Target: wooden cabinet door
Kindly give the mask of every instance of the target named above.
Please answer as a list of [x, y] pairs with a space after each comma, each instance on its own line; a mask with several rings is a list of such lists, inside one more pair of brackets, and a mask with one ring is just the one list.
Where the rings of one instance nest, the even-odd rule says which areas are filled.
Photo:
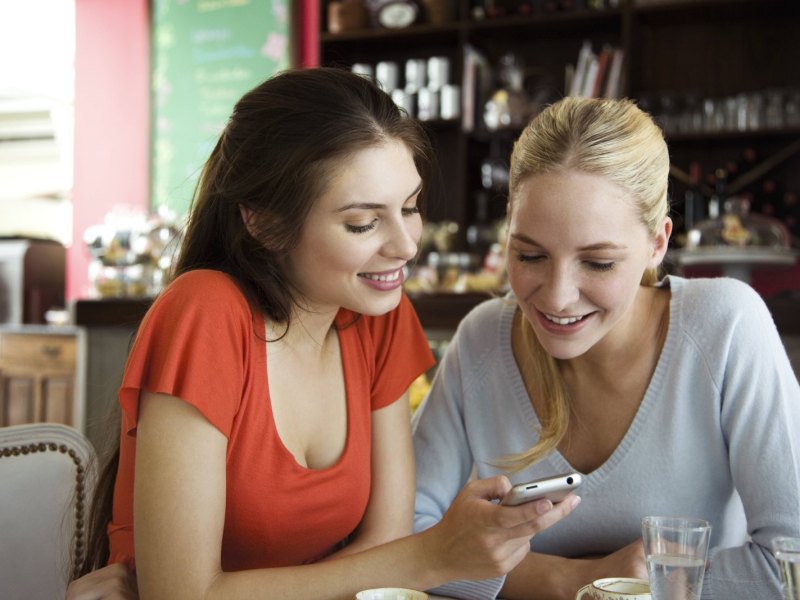
[[73, 424], [74, 388], [74, 374], [53, 374], [42, 378], [40, 389], [41, 393], [41, 402], [39, 414], [39, 420], [47, 422], [55, 422], [69, 424]]
[[0, 376], [2, 384], [0, 400], [0, 426], [15, 425], [34, 422], [36, 413], [35, 392], [36, 385], [35, 378], [31, 376], [16, 376], [10, 373], [5, 373]]
[[0, 426], [34, 422], [57, 422], [79, 427], [74, 421], [75, 409], [76, 337], [71, 335], [55, 335], [13, 332], [0, 334]]

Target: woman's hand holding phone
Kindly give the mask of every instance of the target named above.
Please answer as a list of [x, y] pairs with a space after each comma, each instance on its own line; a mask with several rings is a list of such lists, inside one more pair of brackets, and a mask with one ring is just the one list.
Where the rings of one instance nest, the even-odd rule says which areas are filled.
[[516, 566], [530, 551], [530, 539], [537, 533], [551, 526], [569, 514], [576, 505], [577, 501], [555, 504], [546, 499], [539, 502], [528, 502], [515, 507], [503, 506], [494, 502], [507, 496], [512, 488], [510, 481], [503, 475], [469, 482], [457, 496], [439, 523], [426, 532], [433, 539], [432, 559], [445, 562], [437, 565], [453, 579], [484, 579], [504, 575]]
[[555, 504], [564, 500], [568, 495], [582, 484], [583, 478], [581, 474], [576, 472], [570, 472], [515, 485], [503, 498], [501, 504], [507, 506], [515, 506], [535, 500], [546, 498]]

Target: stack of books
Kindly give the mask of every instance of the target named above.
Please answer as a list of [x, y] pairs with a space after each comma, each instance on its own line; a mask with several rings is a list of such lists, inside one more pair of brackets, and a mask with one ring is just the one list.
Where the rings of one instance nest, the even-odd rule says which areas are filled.
[[569, 96], [619, 98], [622, 92], [622, 79], [624, 59], [624, 51], [620, 48], [605, 43], [598, 51], [594, 50], [591, 41], [585, 40], [582, 45], [575, 65], [568, 65], [566, 69], [565, 88]]

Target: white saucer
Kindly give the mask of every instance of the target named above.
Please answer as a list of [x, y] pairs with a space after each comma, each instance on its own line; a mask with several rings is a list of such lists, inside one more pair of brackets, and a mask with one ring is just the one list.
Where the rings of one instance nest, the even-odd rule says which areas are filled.
[[[647, 581], [621, 577], [619, 578], [610, 578], [602, 579], [586, 585], [579, 590], [574, 600], [651, 600], [651, 595], [649, 591], [642, 591], [641, 588], [646, 586], [648, 590]], [[596, 587], [596, 584], [604, 585], [613, 582], [625, 582], [630, 584], [635, 588], [630, 591], [613, 591]]]

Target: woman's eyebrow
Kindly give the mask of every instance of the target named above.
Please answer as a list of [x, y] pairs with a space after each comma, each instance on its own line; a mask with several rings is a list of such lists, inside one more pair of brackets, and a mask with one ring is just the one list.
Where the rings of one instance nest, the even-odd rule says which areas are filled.
[[600, 242], [579, 248], [580, 251], [612, 250], [626, 250], [629, 248], [627, 246], [608, 241]]
[[[616, 250], [628, 250], [627, 246], [609, 241], [604, 241], [584, 246], [578, 249], [580, 251]], [[511, 233], [510, 237], [523, 243], [534, 246], [541, 247], [541, 245], [533, 239], [522, 233]]]
[[[363, 203], [352, 203], [344, 206], [336, 210], [336, 212], [343, 212], [349, 210], [377, 210], [386, 208], [386, 204], [362, 202]], [[407, 196], [405, 200], [408, 200], [420, 192], [422, 187], [422, 182], [420, 181], [416, 188]]]
[[540, 246], [537, 242], [525, 234], [521, 233], [511, 233], [510, 236], [512, 238], [526, 244], [536, 246]]
[[340, 208], [334, 212], [344, 212], [348, 210], [374, 210], [387, 208], [385, 204], [371, 203], [351, 203]]

